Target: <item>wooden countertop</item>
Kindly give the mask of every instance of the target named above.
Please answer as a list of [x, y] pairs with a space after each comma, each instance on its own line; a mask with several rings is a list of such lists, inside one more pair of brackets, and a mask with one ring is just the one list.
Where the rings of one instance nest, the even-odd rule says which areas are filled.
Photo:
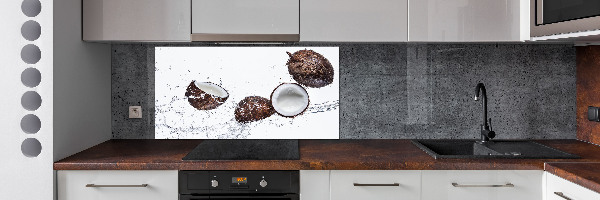
[[552, 162], [550, 163], [546, 163], [545, 170], [549, 172], [562, 178], [577, 184], [594, 191], [600, 193], [600, 162], [587, 163], [585, 162], [562, 162], [560, 163], [556, 162]]
[[570, 153], [579, 155], [582, 159], [442, 159], [436, 160], [414, 145], [408, 140], [382, 140], [299, 140], [300, 160], [222, 160], [182, 161], [184, 156], [202, 142], [202, 140], [110, 140], [54, 163], [54, 170], [541, 170], [545, 170], [560, 177], [600, 193], [600, 158], [600, 146], [576, 140], [536, 140], [536, 142]]
[[545, 162], [600, 162], [600, 147], [595, 145], [575, 140], [537, 140], [539, 143], [581, 156], [581, 159], [444, 159], [436, 160], [414, 145], [408, 140], [399, 140], [374, 139], [370, 140], [299, 140], [300, 160], [219, 160], [183, 161], [182, 158], [203, 140], [110, 140], [69, 157], [54, 163], [54, 170], [543, 170]]

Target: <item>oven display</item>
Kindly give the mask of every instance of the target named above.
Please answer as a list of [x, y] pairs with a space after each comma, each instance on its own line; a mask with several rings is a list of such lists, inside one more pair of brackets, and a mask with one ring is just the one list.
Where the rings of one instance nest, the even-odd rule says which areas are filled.
[[232, 183], [235, 184], [246, 184], [247, 182], [247, 177], [232, 177]]

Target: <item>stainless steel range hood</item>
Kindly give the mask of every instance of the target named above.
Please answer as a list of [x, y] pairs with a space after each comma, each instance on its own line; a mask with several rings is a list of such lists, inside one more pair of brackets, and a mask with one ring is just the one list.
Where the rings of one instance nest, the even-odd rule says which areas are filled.
[[292, 42], [299, 41], [299, 36], [300, 4], [299, 0], [192, 0], [192, 28], [191, 41], [230, 42]]

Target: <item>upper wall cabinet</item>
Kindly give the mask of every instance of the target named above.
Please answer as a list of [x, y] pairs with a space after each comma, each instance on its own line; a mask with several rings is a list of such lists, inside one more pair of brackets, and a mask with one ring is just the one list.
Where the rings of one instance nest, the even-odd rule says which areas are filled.
[[530, 39], [530, 27], [529, 10], [530, 6], [528, 0], [410, 0], [409, 5], [409, 41], [440, 42], [470, 42], [493, 41], [522, 41]]
[[299, 41], [300, 0], [192, 0], [192, 41]]
[[361, 0], [302, 0], [300, 3], [300, 41], [322, 41], [345, 42], [403, 42], [407, 41], [408, 32], [407, 29], [408, 15], [407, 0], [373, 0], [369, 1]]
[[83, 40], [88, 41], [189, 41], [191, 30], [191, 5], [190, 0], [83, 0]]

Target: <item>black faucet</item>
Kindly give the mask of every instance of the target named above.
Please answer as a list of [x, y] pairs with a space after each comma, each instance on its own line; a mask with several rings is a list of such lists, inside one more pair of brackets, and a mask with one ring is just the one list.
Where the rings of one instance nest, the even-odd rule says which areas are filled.
[[487, 110], [487, 98], [486, 91], [485, 87], [483, 83], [478, 83], [476, 87], [476, 93], [474, 99], [477, 102], [480, 98], [480, 90], [483, 98], [482, 102], [483, 112], [482, 116], [483, 118], [483, 122], [481, 125], [481, 143], [489, 142], [490, 140], [491, 139], [495, 137], [495, 133], [491, 128], [491, 118], [489, 119], [490, 123], [488, 125]]

